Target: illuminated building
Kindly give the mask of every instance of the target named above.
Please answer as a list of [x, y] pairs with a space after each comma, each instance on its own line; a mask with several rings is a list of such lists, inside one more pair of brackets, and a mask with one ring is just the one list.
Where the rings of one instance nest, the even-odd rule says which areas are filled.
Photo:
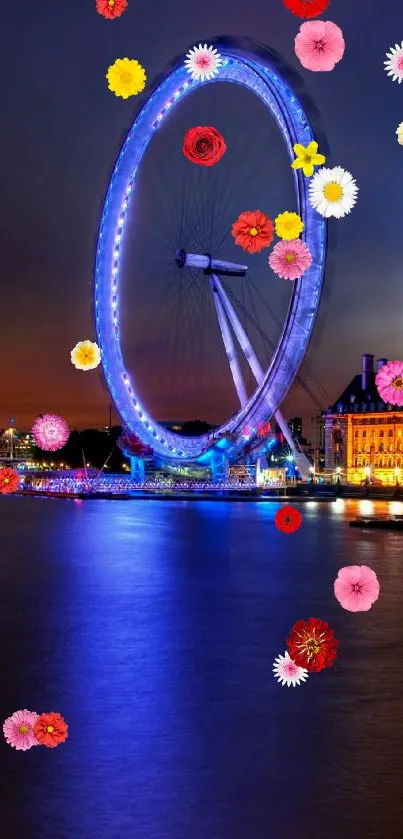
[[[343, 482], [358, 484], [377, 482], [387, 485], [400, 484], [400, 475], [403, 479], [403, 409], [384, 403], [379, 396], [375, 383], [374, 356], [365, 353], [362, 357], [362, 372], [356, 375], [334, 405], [324, 413], [325, 435], [325, 470], [328, 476]], [[386, 359], [377, 359], [377, 371], [386, 363]]]

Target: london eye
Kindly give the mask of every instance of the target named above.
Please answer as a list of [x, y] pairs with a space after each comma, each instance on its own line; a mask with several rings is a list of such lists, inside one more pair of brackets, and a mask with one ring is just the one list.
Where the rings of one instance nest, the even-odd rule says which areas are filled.
[[[95, 323], [103, 370], [110, 395], [128, 433], [134, 434], [166, 464], [207, 463], [212, 459], [236, 460], [268, 421], [274, 416], [288, 442], [295, 447], [280, 408], [304, 359], [318, 312], [325, 271], [327, 238], [325, 221], [308, 202], [308, 182], [299, 170], [291, 170], [294, 144], [308, 145], [315, 137], [307, 109], [279, 67], [277, 57], [256, 44], [220, 38], [213, 42], [223, 61], [218, 76], [200, 81], [190, 78], [182, 56], [146, 95], [119, 153], [106, 194], [98, 237], [95, 271]], [[169, 139], [181, 130], [181, 122], [175, 129], [175, 113], [183, 112], [183, 125], [188, 125], [187, 102], [198, 97], [212, 125], [211, 110], [215, 102], [219, 114], [224, 101], [213, 93], [224, 85], [231, 91], [228, 97], [238, 115], [237, 97], [255, 98], [261, 120], [268, 119], [281, 138], [282, 148], [274, 158], [274, 168], [285, 163], [294, 195], [287, 194], [304, 222], [302, 238], [312, 254], [311, 266], [281, 294], [282, 318], [271, 310], [270, 269], [260, 261], [257, 282], [255, 265], [260, 258], [236, 250], [228, 235], [234, 198], [223, 206], [221, 195], [211, 193], [216, 173], [185, 162], [186, 176], [200, 179], [180, 190], [176, 209], [168, 210], [157, 194], [171, 178], [176, 187], [178, 172], [169, 156]], [[234, 401], [212, 435], [184, 436], [157, 420], [159, 390], [150, 372], [158, 344], [161, 360], [155, 362], [157, 369], [169, 354], [168, 343], [183, 342], [186, 330], [191, 372], [184, 373], [185, 353], [180, 347], [173, 377], [178, 385], [196, 376], [203, 363], [199, 355], [206, 349], [211, 370], [225, 363]], [[217, 183], [220, 193], [243, 176], [247, 178], [247, 187], [240, 185], [235, 202], [253, 195], [270, 206], [274, 199], [258, 170], [263, 166], [252, 152], [248, 165], [255, 168], [254, 180], [232, 161], [231, 178]], [[276, 339], [271, 341], [261, 320], [266, 307], [276, 323]], [[158, 145], [167, 166], [166, 174], [159, 174], [153, 147]], [[151, 224], [148, 205], [151, 179], [157, 191]], [[171, 227], [168, 244], [158, 250], [165, 223]], [[241, 116], [232, 123], [237, 140], [245, 127]], [[134, 320], [124, 299], [127, 287], [131, 289]], [[306, 473], [308, 464], [303, 455], [296, 453], [299, 470]], [[124, 345], [134, 348], [129, 371]], [[141, 333], [144, 345], [141, 354], [135, 340]], [[285, 196], [277, 195], [275, 200], [284, 208]], [[215, 322], [208, 329], [204, 321], [207, 317]], [[264, 351], [254, 343], [264, 341]], [[145, 335], [152, 348], [147, 350]], [[138, 369], [141, 357], [144, 370]]]

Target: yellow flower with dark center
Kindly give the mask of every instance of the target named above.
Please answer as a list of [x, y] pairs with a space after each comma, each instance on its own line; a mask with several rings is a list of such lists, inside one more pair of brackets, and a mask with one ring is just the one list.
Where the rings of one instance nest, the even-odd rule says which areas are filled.
[[302, 169], [303, 173], [306, 177], [311, 177], [313, 174], [315, 166], [321, 165], [325, 163], [326, 159], [324, 155], [317, 153], [318, 147], [318, 143], [315, 141], [311, 141], [306, 148], [300, 144], [295, 144], [293, 148], [296, 158], [291, 165], [293, 169]]
[[126, 99], [141, 92], [144, 89], [146, 81], [146, 74], [144, 69], [137, 60], [131, 60], [127, 58], [117, 59], [114, 64], [109, 67], [106, 77], [108, 82], [109, 89], [117, 96]]
[[82, 370], [91, 370], [96, 368], [100, 363], [101, 357], [98, 345], [94, 342], [88, 341], [79, 342], [71, 352], [71, 361], [76, 368]]
[[276, 233], [282, 240], [293, 240], [299, 237], [304, 227], [301, 217], [297, 213], [285, 211], [277, 216], [275, 220], [275, 227]]

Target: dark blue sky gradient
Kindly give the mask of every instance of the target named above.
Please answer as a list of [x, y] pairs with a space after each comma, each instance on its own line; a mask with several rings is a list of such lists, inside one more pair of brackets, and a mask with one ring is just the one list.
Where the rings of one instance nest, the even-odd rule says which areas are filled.
[[[331, 148], [330, 165], [340, 165], [352, 172], [360, 188], [358, 204], [349, 217], [329, 223], [337, 235], [318, 321], [307, 361], [333, 399], [358, 369], [362, 351], [390, 358], [401, 358], [402, 299], [401, 256], [403, 147], [397, 145], [395, 129], [403, 119], [403, 87], [390, 81], [382, 67], [388, 47], [403, 39], [403, 19], [400, 0], [390, 0], [383, 16], [377, 3], [372, 14], [367, 0], [333, 0], [323, 18], [335, 21], [345, 31], [346, 51], [342, 61], [332, 73], [311, 73], [300, 68], [292, 43], [301, 22], [284, 8], [281, 0], [267, 0], [250, 4], [235, 0], [206, 0], [200, 5], [181, 0], [171, 2], [131, 0], [128, 11], [117, 21], [107, 22], [97, 15], [92, 0], [70, 0], [66, 2], [20, 0], [2, 9], [0, 62], [2, 79], [1, 160], [1, 216], [0, 235], [2, 279], [0, 347], [0, 425], [14, 415], [20, 427], [29, 426], [39, 411], [50, 410], [63, 414], [71, 424], [80, 427], [107, 423], [109, 397], [101, 387], [99, 373], [80, 374], [71, 367], [69, 354], [76, 341], [93, 335], [92, 310], [92, 276], [95, 244], [102, 202], [113, 162], [137, 107], [136, 98], [123, 102], [108, 91], [104, 73], [117, 57], [135, 57], [144, 65], [150, 82], [178, 55], [183, 54], [195, 43], [220, 34], [254, 37], [280, 53], [302, 76], [307, 94], [315, 101]], [[275, 176], [277, 154], [281, 156], [281, 140], [277, 138], [272, 160], [254, 159], [255, 174], [243, 176], [253, 185], [272, 178], [271, 205], [261, 209], [281, 211], [281, 196], [291, 182], [288, 172]], [[194, 393], [216, 393], [220, 386], [220, 366], [210, 362], [202, 373], [204, 385], [195, 382]], [[297, 386], [287, 401], [287, 412], [312, 416], [316, 408]], [[139, 354], [134, 341], [132, 370], [137, 359], [140, 379], [146, 375], [147, 353]], [[170, 397], [166, 389], [160, 400], [157, 386], [151, 403], [161, 416]], [[249, 121], [252, 145], [259, 126], [259, 119]], [[232, 136], [238, 116], [233, 109], [228, 131]], [[239, 195], [239, 211], [253, 207], [244, 206], [244, 185]], [[284, 300], [275, 300], [278, 316], [283, 314]], [[246, 104], [239, 116], [245, 130]], [[195, 402], [198, 415], [204, 406]], [[189, 392], [190, 415], [194, 406]]]

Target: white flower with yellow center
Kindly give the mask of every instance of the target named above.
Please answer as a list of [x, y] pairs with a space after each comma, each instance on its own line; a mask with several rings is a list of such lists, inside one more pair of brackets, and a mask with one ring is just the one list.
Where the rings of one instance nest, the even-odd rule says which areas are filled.
[[320, 169], [313, 177], [310, 183], [309, 190], [309, 201], [312, 207], [321, 215], [326, 218], [332, 217], [341, 218], [350, 212], [357, 200], [358, 187], [352, 175], [341, 167], [337, 166], [332, 169], [324, 168]]
[[400, 123], [396, 131], [398, 143], [401, 145], [403, 145], [403, 122], [401, 123]]

